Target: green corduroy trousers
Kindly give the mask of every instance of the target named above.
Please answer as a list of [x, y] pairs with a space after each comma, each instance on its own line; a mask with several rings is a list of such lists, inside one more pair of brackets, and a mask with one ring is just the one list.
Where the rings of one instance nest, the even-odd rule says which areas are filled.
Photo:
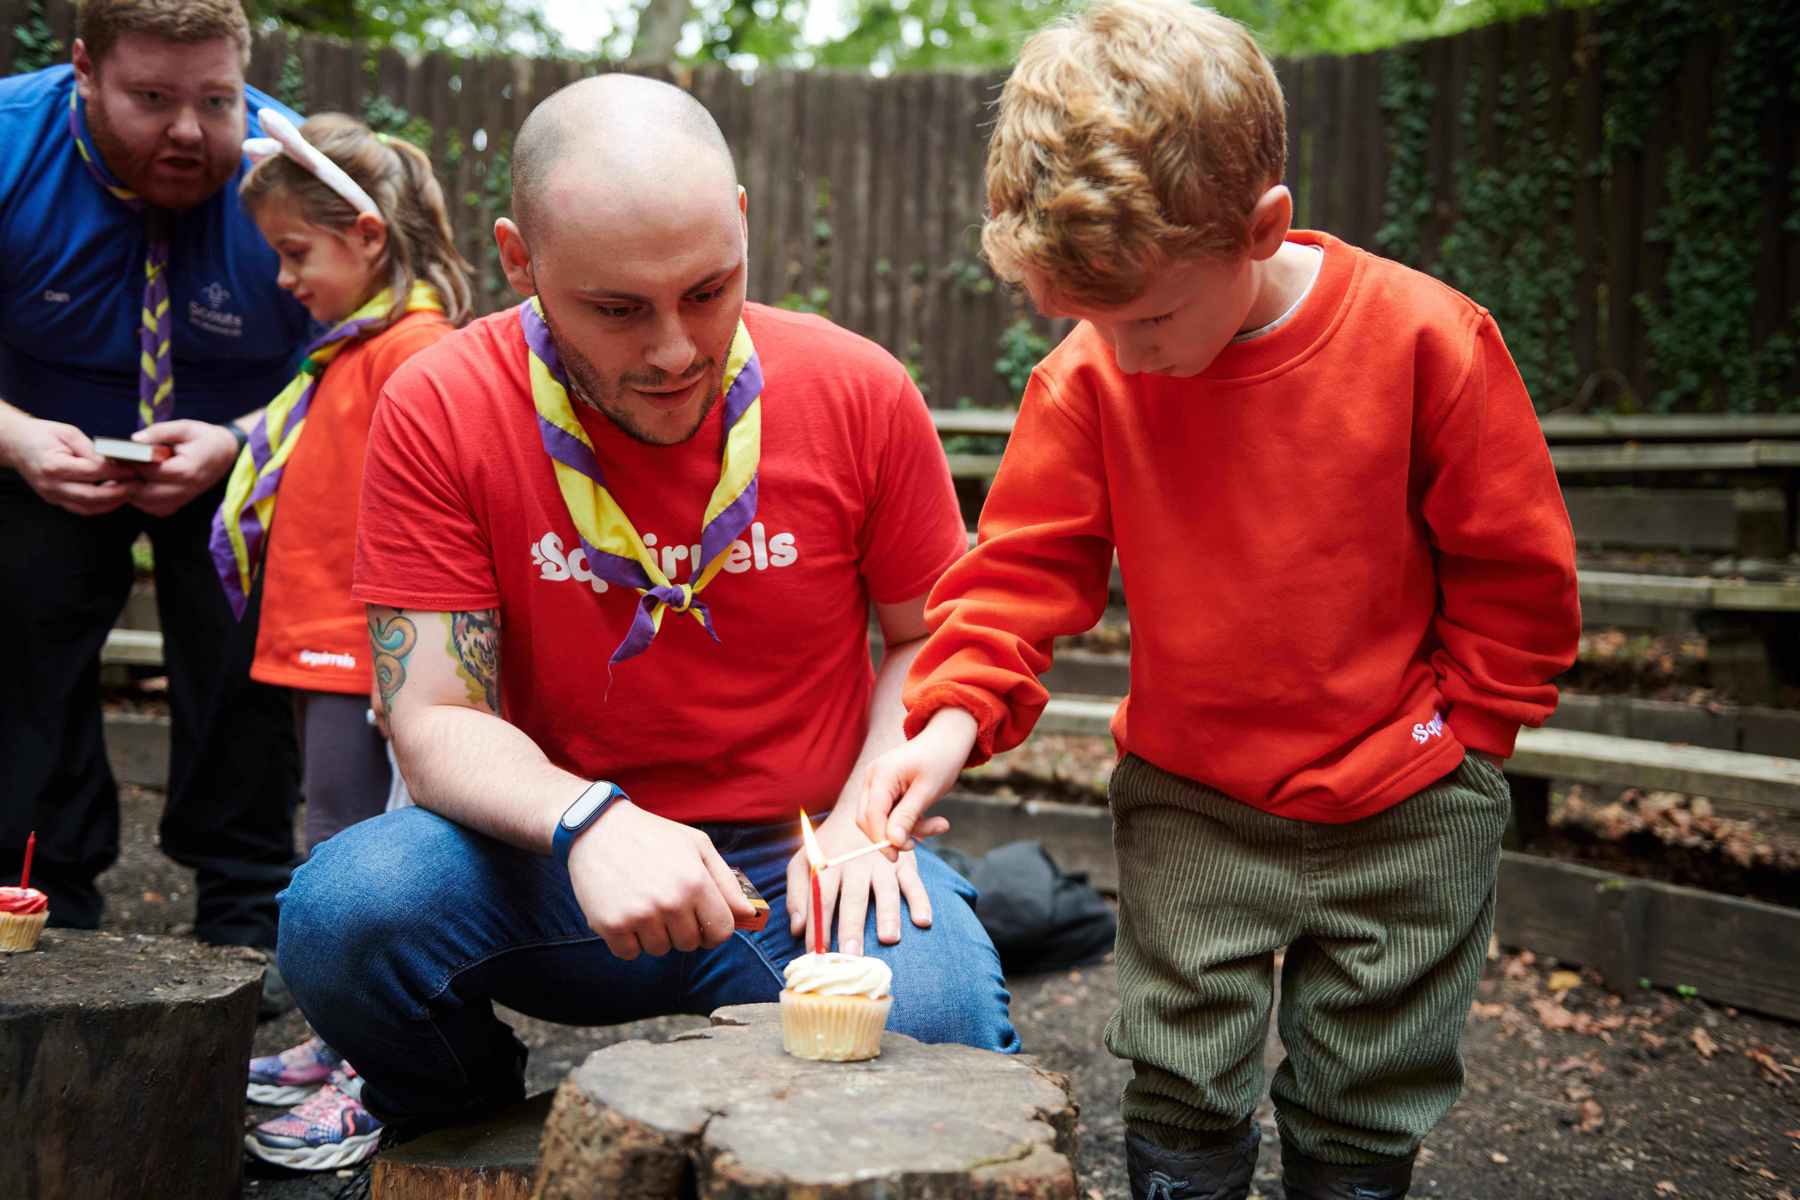
[[1471, 753], [1457, 770], [1394, 807], [1360, 821], [1335, 826], [1273, 816], [1127, 754], [1114, 773], [1110, 792], [1120, 883], [1117, 971], [1121, 1003], [1106, 1032], [1107, 1049], [1135, 1065], [1122, 1102], [1125, 1124], [1165, 1146], [1232, 1127], [1252, 1113], [1264, 1083], [1263, 1053], [1274, 995], [1274, 952], [1283, 948], [1278, 1030], [1287, 1055], [1270, 1085], [1283, 1144], [1326, 1163], [1358, 1164], [1410, 1156], [1457, 1099], [1465, 1075], [1458, 1047], [1490, 943], [1501, 842], [1510, 807], [1509, 789], [1499, 768]]

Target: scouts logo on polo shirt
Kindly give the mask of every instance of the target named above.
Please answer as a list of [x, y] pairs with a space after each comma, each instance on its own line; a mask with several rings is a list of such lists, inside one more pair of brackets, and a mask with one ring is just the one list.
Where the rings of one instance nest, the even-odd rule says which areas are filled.
[[[797, 561], [798, 553], [795, 535], [791, 532], [768, 533], [762, 521], [754, 521], [743, 537], [731, 542], [721, 570], [733, 574], [789, 567]], [[589, 568], [585, 550], [578, 544], [565, 553], [565, 539], [553, 532], [546, 532], [531, 548], [532, 561], [542, 580], [587, 582], [595, 593], [605, 593], [610, 585]], [[672, 583], [692, 576], [696, 547], [665, 544], [656, 533], [646, 533], [643, 538], [645, 548], [658, 557], [658, 564]]]
[[1430, 738], [1442, 738], [1444, 727], [1441, 712], [1435, 710], [1433, 717], [1429, 722], [1415, 724], [1412, 730], [1412, 738], [1418, 745], [1424, 745]]
[[190, 300], [188, 307], [188, 318], [191, 324], [206, 332], [239, 339], [243, 333], [243, 318], [241, 314], [225, 309], [233, 294], [220, 282], [216, 280], [199, 289], [200, 300]]

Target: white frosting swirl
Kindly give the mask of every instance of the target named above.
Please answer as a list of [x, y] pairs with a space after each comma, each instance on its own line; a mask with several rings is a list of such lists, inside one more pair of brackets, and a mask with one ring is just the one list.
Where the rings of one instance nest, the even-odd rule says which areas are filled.
[[787, 988], [795, 992], [839, 996], [862, 996], [878, 999], [888, 996], [891, 982], [891, 968], [878, 958], [832, 952], [823, 954], [805, 954], [791, 961], [783, 971]]

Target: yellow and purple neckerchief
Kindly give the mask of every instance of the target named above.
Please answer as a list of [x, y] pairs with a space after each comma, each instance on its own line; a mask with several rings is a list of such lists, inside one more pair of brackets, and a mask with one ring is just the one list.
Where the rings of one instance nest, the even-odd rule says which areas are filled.
[[148, 238], [140, 330], [139, 429], [173, 417], [173, 386], [170, 303], [167, 272], [170, 254], [167, 220], [160, 214], [152, 214], [136, 192], [122, 185], [109, 171], [97, 150], [90, 147], [79, 104], [79, 90], [72, 89], [68, 125], [77, 151], [94, 180], [132, 211], [146, 214]]
[[756, 512], [761, 435], [762, 369], [747, 329], [740, 320], [730, 347], [722, 384], [724, 441], [720, 476], [704, 512], [699, 553], [692, 584], [672, 584], [606, 486], [594, 449], [573, 408], [555, 344], [536, 297], [520, 306], [520, 321], [527, 345], [532, 394], [543, 444], [593, 574], [611, 584], [634, 589], [643, 596], [630, 627], [609, 660], [609, 668], [644, 651], [659, 631], [665, 611], [688, 612], [718, 641], [707, 607], [695, 597], [719, 574], [734, 540], [748, 527]]
[[[385, 289], [307, 347], [298, 373], [268, 405], [259, 418], [228, 477], [224, 499], [214, 517], [209, 544], [215, 566], [235, 616], [242, 618], [275, 508], [277, 491], [286, 465], [300, 439], [318, 381], [331, 361], [354, 341], [386, 327], [392, 291]], [[430, 284], [414, 282], [402, 311], [445, 311], [441, 297]]]

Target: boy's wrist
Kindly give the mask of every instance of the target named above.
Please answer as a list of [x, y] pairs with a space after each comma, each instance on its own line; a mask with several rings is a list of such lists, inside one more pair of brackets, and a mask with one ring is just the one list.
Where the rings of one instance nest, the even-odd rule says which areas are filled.
[[947, 705], [935, 711], [921, 732], [946, 749], [955, 751], [964, 760], [976, 745], [980, 725], [974, 715], [959, 707]]

